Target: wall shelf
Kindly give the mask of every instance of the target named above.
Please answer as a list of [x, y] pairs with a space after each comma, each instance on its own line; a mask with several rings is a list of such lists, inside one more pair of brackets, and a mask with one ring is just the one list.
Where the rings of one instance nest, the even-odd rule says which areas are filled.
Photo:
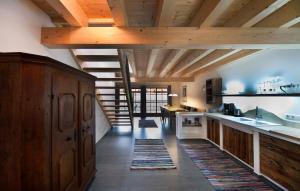
[[300, 95], [300, 93], [288, 93], [286, 94], [224, 94], [218, 95], [216, 96], [225, 97], [279, 97], [283, 96], [288, 97], [299, 97]]

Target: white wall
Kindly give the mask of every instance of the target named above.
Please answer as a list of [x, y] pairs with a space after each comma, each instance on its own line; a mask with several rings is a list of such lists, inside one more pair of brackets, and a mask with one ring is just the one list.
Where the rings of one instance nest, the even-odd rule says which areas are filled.
[[[271, 77], [280, 76], [284, 79], [285, 83], [300, 83], [300, 77], [299, 73], [300, 69], [300, 50], [269, 50], [257, 55], [249, 57], [233, 63], [220, 67], [215, 71], [206, 73], [196, 76], [194, 83], [181, 83], [180, 86], [187, 85], [187, 90], [188, 98], [186, 105], [196, 106], [199, 108], [203, 108], [207, 109], [211, 106], [205, 104], [205, 91], [203, 91], [206, 79], [220, 77], [223, 79], [223, 89], [231, 81], [239, 81], [244, 84], [246, 91], [255, 91], [255, 85], [267, 78]], [[282, 117], [286, 113], [300, 114], [300, 97], [224, 97], [224, 103], [236, 103], [236, 105], [244, 111], [251, 109], [253, 109], [258, 106], [274, 113]]]
[[[54, 26], [51, 21], [49, 17], [29, 0], [0, 0], [0, 16], [1, 20], [0, 37], [0, 52], [23, 52], [46, 56], [53, 58], [71, 66], [78, 69], [78, 66], [69, 51], [70, 50], [62, 49], [49, 49], [41, 44], [40, 43], [41, 27], [50, 27]], [[110, 126], [104, 116], [103, 112], [96, 101], [96, 127], [97, 141], [106, 133]]]

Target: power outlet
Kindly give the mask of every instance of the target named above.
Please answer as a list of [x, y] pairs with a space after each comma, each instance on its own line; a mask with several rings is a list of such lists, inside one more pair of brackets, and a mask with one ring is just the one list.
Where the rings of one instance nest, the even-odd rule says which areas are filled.
[[286, 114], [286, 119], [296, 121], [300, 121], [300, 115], [292, 114]]

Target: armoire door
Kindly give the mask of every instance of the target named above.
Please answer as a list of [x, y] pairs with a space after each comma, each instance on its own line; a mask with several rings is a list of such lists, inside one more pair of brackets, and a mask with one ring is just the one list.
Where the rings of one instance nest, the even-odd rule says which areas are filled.
[[80, 81], [79, 90], [79, 129], [79, 183], [80, 187], [85, 186], [88, 180], [92, 177], [92, 173], [94, 173], [95, 169], [95, 115], [94, 110], [95, 105], [94, 96], [94, 82], [88, 81]]
[[78, 190], [77, 180], [78, 178], [77, 165], [78, 165], [77, 161], [78, 149], [77, 141], [78, 113], [78, 80], [74, 77], [72, 75], [68, 75], [68, 73], [57, 72], [52, 75], [52, 146], [52, 182], [53, 190], [66, 191], [71, 191]]

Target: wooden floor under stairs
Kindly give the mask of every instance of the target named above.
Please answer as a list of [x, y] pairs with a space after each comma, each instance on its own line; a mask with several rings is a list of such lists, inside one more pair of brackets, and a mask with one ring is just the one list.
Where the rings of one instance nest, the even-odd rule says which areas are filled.
[[[87, 65], [82, 65], [82, 70], [93, 75], [96, 75], [97, 77], [95, 89], [96, 93], [96, 98], [107, 118], [109, 122], [112, 127], [123, 126], [129, 126], [133, 127], [132, 114], [131, 115], [129, 104], [131, 104], [128, 98], [128, 91], [126, 92], [128, 85], [125, 80], [127, 73], [122, 64], [121, 55], [75, 55], [77, 59], [83, 62], [98, 62], [89, 68]], [[107, 62], [120, 62], [118, 67], [113, 66], [107, 67]], [[100, 64], [103, 62], [103, 65]]]

